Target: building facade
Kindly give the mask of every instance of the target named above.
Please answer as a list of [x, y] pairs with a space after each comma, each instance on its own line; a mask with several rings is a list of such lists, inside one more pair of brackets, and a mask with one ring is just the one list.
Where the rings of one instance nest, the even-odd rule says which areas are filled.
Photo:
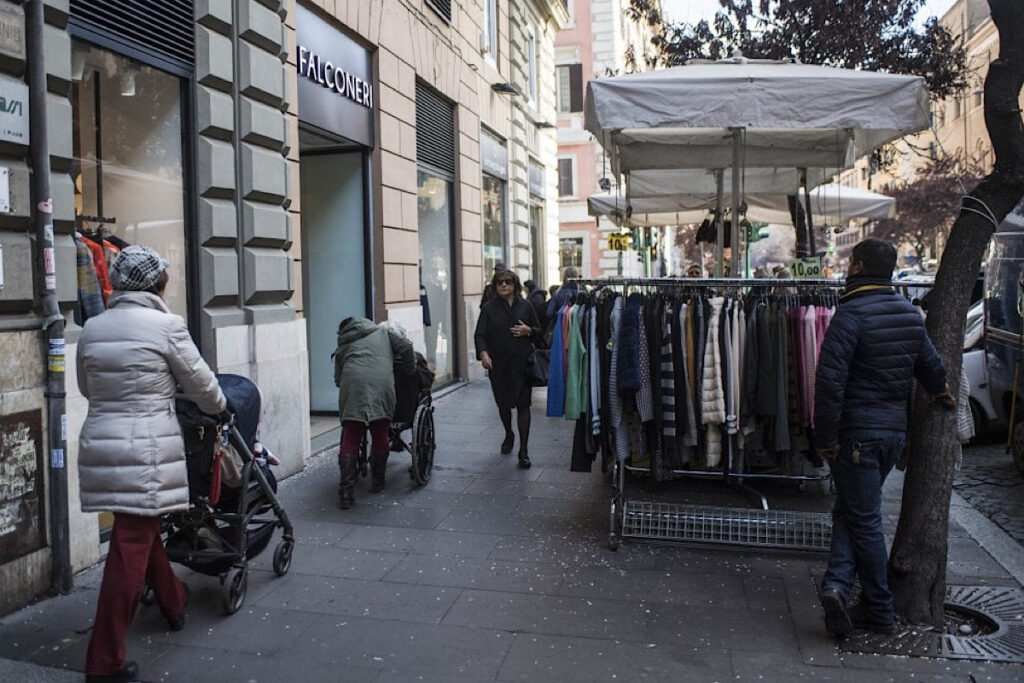
[[[245, 375], [260, 384], [264, 405], [260, 439], [282, 460], [279, 477], [300, 471], [310, 456], [313, 432], [337, 428], [337, 396], [330, 359], [339, 320], [351, 315], [398, 321], [435, 368], [439, 384], [482, 376], [471, 338], [484, 285], [497, 262], [505, 262], [526, 277], [555, 267], [557, 222], [554, 39], [569, 17], [563, 0], [197, 0], [173, 3], [124, 3], [117, 0], [45, 0], [48, 131], [51, 162], [57, 291], [67, 322], [65, 357], [72, 360], [88, 308], [80, 282], [103, 286], [97, 263], [114, 258], [118, 245], [140, 243], [156, 248], [172, 264], [167, 304], [185, 318], [205, 358], [217, 371]], [[23, 604], [49, 585], [44, 335], [39, 314], [31, 212], [28, 115], [8, 108], [0, 134], [0, 343], [7, 350], [0, 376], [0, 614]], [[77, 570], [97, 562], [108, 516], [79, 513], [76, 440], [88, 407], [68, 362], [66, 431], [72, 567]], [[25, 10], [21, 3], [0, 0], [0, 93], [8, 103], [26, 94]], [[92, 267], [75, 268], [86, 251]], [[148, 28], [165, 27], [156, 38]]]
[[[619, 228], [607, 218], [596, 219], [588, 214], [587, 197], [601, 191], [599, 181], [603, 178], [614, 180], [599, 145], [583, 127], [583, 99], [587, 80], [645, 70], [651, 57], [652, 28], [645, 23], [632, 21], [623, 13], [629, 3], [625, 0], [569, 0], [570, 20], [556, 38], [555, 57], [557, 77], [559, 230], [558, 235], [558, 282], [566, 267], [573, 266], [585, 277], [641, 273], [642, 265], [636, 258], [637, 252], [608, 251], [607, 236]], [[632, 64], [627, 58], [628, 53], [633, 56]]]

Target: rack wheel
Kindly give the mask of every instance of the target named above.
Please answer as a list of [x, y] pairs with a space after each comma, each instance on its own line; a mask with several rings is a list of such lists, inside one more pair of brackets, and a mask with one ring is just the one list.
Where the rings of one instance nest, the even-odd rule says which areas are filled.
[[608, 545], [610, 550], [617, 551], [620, 547], [620, 541], [618, 537], [614, 534], [609, 534], [609, 540]]
[[429, 480], [431, 475], [436, 447], [433, 414], [433, 407], [422, 403], [417, 409], [413, 421], [411, 450], [413, 459], [412, 470], [412, 477], [418, 485], [425, 485]]
[[147, 581], [144, 585], [143, 592], [141, 598], [141, 603], [145, 606], [150, 606], [156, 602], [155, 592]]
[[281, 540], [275, 548], [273, 559], [273, 570], [277, 576], [284, 576], [290, 568], [292, 557], [292, 553], [294, 545], [293, 541], [287, 540]]
[[247, 567], [233, 567], [223, 576], [220, 594], [222, 606], [226, 614], [230, 615], [236, 613], [244, 603], [247, 587]]

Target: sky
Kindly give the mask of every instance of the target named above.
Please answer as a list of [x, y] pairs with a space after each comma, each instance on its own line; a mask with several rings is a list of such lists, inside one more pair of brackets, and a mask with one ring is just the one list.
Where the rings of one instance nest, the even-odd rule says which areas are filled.
[[[720, 5], [718, 0], [660, 0], [664, 13], [670, 20], [694, 22], [704, 18], [711, 20]], [[919, 15], [922, 19], [932, 16], [940, 16], [952, 6], [954, 0], [926, 0], [923, 10]]]

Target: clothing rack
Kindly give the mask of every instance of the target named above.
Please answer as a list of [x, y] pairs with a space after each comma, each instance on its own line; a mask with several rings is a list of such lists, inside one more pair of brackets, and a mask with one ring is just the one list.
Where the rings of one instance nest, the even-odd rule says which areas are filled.
[[[748, 480], [781, 480], [797, 482], [801, 489], [809, 482], [830, 480], [830, 474], [792, 474], [768, 472], [732, 472], [727, 465], [720, 471], [671, 469], [672, 476], [716, 479], [736, 485], [742, 493], [752, 496], [757, 503], [757, 508], [744, 508], [666, 503], [636, 498], [629, 494], [627, 474], [651, 473], [651, 469], [627, 464], [628, 459], [615, 458], [609, 512], [609, 547], [616, 551], [623, 538], [764, 547], [819, 552], [828, 552], [831, 535], [831, 514], [769, 509], [767, 498], [748, 484]], [[781, 295], [826, 291], [836, 293], [846, 284], [842, 281], [823, 279], [716, 278], [604, 278], [600, 279], [573, 279], [566, 282], [594, 291], [607, 288], [618, 289], [624, 294], [634, 291], [667, 291], [783, 288], [796, 291], [776, 292]], [[893, 282], [894, 288], [923, 287], [922, 283], [903, 283]], [[735, 435], [726, 435], [730, 448], [734, 446]]]

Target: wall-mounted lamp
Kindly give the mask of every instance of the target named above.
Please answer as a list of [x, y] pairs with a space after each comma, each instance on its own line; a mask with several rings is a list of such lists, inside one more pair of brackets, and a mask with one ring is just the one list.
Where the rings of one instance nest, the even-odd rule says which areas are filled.
[[601, 190], [605, 192], [610, 191], [611, 187], [611, 181], [608, 177], [603, 177], [598, 180], [598, 185]]
[[510, 83], [502, 82], [491, 83], [491, 89], [498, 94], [504, 94], [517, 96], [521, 93]]
[[552, 129], [557, 128], [556, 124], [546, 120], [544, 121], [540, 121], [534, 122], [535, 127], [539, 129]]
[[132, 97], [136, 95], [136, 81], [134, 72], [129, 70], [121, 74], [120, 81], [120, 92], [122, 96], [128, 97]]

